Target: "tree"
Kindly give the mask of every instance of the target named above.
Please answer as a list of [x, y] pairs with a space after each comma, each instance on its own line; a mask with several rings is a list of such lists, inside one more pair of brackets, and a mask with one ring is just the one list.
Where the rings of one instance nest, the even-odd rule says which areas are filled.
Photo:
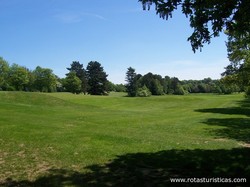
[[56, 82], [57, 84], [56, 76], [54, 75], [52, 70], [47, 68], [42, 68], [39, 66], [38, 65], [34, 71], [33, 70], [34, 78], [34, 88], [39, 91], [42, 92], [52, 92], [56, 91]]
[[189, 17], [190, 25], [194, 30], [192, 34], [187, 40], [190, 41], [192, 48], [194, 52], [198, 49], [202, 48], [204, 43], [210, 43], [211, 38], [219, 36], [223, 29], [228, 31], [229, 35], [233, 36], [237, 34], [238, 35], [244, 35], [250, 31], [250, 23], [249, 19], [250, 15], [250, 4], [249, 0], [138, 0], [142, 3], [144, 10], [149, 9], [153, 4], [155, 5], [156, 13], [160, 15], [160, 17], [167, 20], [170, 17], [172, 17], [173, 13], [176, 9], [181, 8], [183, 14]]
[[123, 84], [116, 84], [115, 87], [115, 91], [118, 92], [126, 92], [126, 86]]
[[141, 77], [139, 81], [140, 85], [141, 88], [143, 84], [144, 85], [149, 89], [153, 96], [154, 95], [163, 95], [164, 93], [163, 84], [164, 86], [164, 81], [160, 75], [153, 74], [151, 73], [147, 73], [147, 74]]
[[3, 59], [4, 58], [0, 57], [0, 90], [6, 90], [8, 86], [7, 78], [8, 76], [9, 70], [9, 66], [8, 62]]
[[163, 86], [159, 80], [157, 79], [153, 79], [152, 86], [152, 91], [150, 92], [154, 91], [154, 94], [152, 95], [163, 95], [164, 94], [164, 90]]
[[170, 89], [169, 93], [174, 94], [175, 94], [178, 88], [178, 86], [180, 83], [179, 79], [175, 77], [174, 77], [170, 79], [170, 83], [169, 87]]
[[76, 72], [72, 71], [68, 73], [64, 81], [63, 85], [66, 89], [66, 91], [76, 94], [79, 94], [81, 91], [81, 87], [82, 83], [81, 81], [76, 74]]
[[136, 96], [141, 97], [147, 97], [151, 96], [151, 93], [149, 89], [144, 85], [144, 86], [138, 89], [136, 95]]
[[165, 76], [163, 80], [163, 90], [165, 94], [168, 94], [170, 92], [170, 88], [171, 80], [169, 76]]
[[106, 88], [108, 92], [116, 91], [116, 85], [113, 83], [109, 81], [107, 81]]
[[86, 72], [84, 68], [83, 69], [83, 64], [81, 64], [77, 61], [73, 61], [70, 68], [67, 68], [71, 73], [72, 71], [76, 73], [76, 75], [81, 81], [81, 90], [85, 95], [87, 91], [87, 85]]
[[126, 87], [128, 95], [128, 96], [133, 97], [137, 96], [136, 95], [137, 89], [137, 75], [134, 68], [130, 67], [127, 69], [126, 76], [126, 83], [127, 81]]
[[230, 61], [230, 64], [225, 68], [225, 72], [222, 73], [223, 79], [224, 82], [229, 85], [236, 85], [240, 86], [241, 90], [248, 89], [246, 88], [250, 86], [250, 33], [246, 33], [248, 34], [243, 36], [242, 35], [232, 36], [228, 36], [227, 48], [228, 50], [228, 57]]
[[23, 91], [27, 89], [27, 86], [29, 82], [29, 72], [27, 68], [20, 66], [16, 64], [14, 64], [10, 67], [9, 74], [9, 81], [11, 85], [12, 86], [18, 91]]
[[105, 95], [107, 92], [107, 76], [108, 76], [105, 72], [103, 68], [99, 62], [95, 61], [92, 61], [88, 63], [86, 70], [87, 70], [86, 72], [88, 84], [88, 89], [87, 89], [89, 94], [94, 95]]
[[183, 88], [180, 84], [178, 84], [176, 89], [174, 93], [176, 95], [184, 95], [185, 94], [185, 90]]

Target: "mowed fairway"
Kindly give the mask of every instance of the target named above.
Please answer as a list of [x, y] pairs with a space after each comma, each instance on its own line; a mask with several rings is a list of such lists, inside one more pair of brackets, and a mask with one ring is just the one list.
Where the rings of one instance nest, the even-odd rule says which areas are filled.
[[113, 93], [109, 96], [93, 96], [75, 95], [67, 93], [53, 93], [49, 94], [17, 92], [0, 92], [0, 185], [9, 186], [111, 186], [143, 186], [147, 184], [153, 186], [168, 183], [171, 177], [204, 176], [213, 176], [250, 177], [249, 145], [250, 141], [250, 103], [241, 94], [229, 95], [205, 95], [201, 94], [181, 96], [164, 96], [144, 98], [132, 98], [126, 97], [122, 94]]

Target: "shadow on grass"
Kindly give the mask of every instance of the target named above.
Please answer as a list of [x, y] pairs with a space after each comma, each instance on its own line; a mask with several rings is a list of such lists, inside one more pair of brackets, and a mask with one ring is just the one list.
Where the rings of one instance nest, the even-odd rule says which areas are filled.
[[[86, 168], [89, 171], [86, 173], [63, 169], [52, 169], [48, 171], [47, 175], [39, 177], [34, 181], [22, 180], [24, 181], [16, 181], [8, 178], [2, 185], [9, 187], [15, 186], [22, 187], [42, 187], [47, 186], [51, 187], [72, 186], [120, 186], [144, 186], [148, 187], [155, 186], [192, 186], [192, 183], [171, 183], [169, 178], [179, 178], [193, 177], [200, 178], [207, 177], [245, 178], [250, 181], [250, 148], [236, 148], [231, 150], [170, 150], [153, 153], [139, 153], [127, 154], [119, 156], [110, 162], [104, 165], [93, 165]], [[201, 183], [197, 186], [214, 186], [216, 183]], [[237, 183], [237, 186], [247, 186], [247, 183]], [[225, 186], [231, 186], [228, 182]], [[218, 183], [220, 186], [224, 183]], [[235, 182], [232, 186], [236, 186]]]
[[196, 110], [197, 112], [210, 113], [228, 114], [229, 115], [243, 115], [250, 116], [250, 108], [240, 107], [234, 107], [230, 108], [216, 108], [200, 109]]
[[196, 110], [196, 112], [213, 113], [225, 114], [232, 115], [247, 115], [245, 116], [250, 117], [250, 99], [245, 99], [239, 102], [238, 103], [239, 106], [237, 107], [220, 108], [212, 108], [200, 109]]
[[222, 126], [226, 128], [216, 129], [214, 129], [210, 130], [210, 133], [221, 138], [226, 138], [233, 139], [239, 141], [241, 141], [247, 144], [249, 144], [250, 142], [250, 119], [248, 118], [232, 118], [226, 119], [228, 118], [223, 119], [211, 118], [204, 122], [204, 123], [209, 125], [213, 125]]
[[211, 133], [222, 138], [226, 138], [233, 139], [235, 140], [244, 142], [248, 144], [250, 143], [250, 99], [246, 99], [241, 102], [239, 102], [239, 107], [227, 108], [212, 108], [202, 109], [196, 110], [196, 112], [211, 113], [216, 113], [228, 115], [242, 115], [238, 117], [237, 118], [228, 116], [225, 117], [227, 118], [212, 118], [206, 119], [203, 123], [207, 124], [208, 125], [221, 126], [224, 128], [210, 130]]
[[250, 98], [248, 98], [244, 100], [239, 102], [240, 105], [245, 108], [250, 108]]

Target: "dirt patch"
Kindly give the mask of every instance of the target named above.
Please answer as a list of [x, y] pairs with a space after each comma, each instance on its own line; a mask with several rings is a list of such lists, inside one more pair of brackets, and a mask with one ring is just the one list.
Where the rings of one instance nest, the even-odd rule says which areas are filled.
[[26, 157], [25, 152], [26, 151], [21, 151], [16, 154], [18, 157], [25, 158]]
[[48, 163], [44, 161], [41, 162], [36, 164], [37, 165], [33, 168], [29, 168], [31, 169], [27, 170], [28, 175], [28, 179], [30, 180], [34, 179], [38, 176], [42, 174], [46, 174], [49, 170], [50, 168], [51, 170], [51, 165]]
[[250, 148], [250, 143], [239, 143], [239, 145], [246, 148]]
[[218, 138], [214, 140], [216, 141], [225, 142], [229, 140], [227, 139], [222, 138]]

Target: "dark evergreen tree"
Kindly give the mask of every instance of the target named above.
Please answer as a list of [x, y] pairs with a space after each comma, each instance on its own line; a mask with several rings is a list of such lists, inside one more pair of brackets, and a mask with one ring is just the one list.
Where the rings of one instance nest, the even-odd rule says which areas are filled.
[[107, 76], [108, 76], [105, 72], [103, 68], [99, 62], [95, 61], [92, 61], [88, 63], [86, 70], [87, 79], [88, 83], [88, 87], [87, 90], [89, 94], [94, 95], [103, 95], [107, 94], [107, 81], [108, 83]]
[[128, 96], [133, 97], [135, 97], [137, 92], [137, 80], [138, 78], [134, 68], [130, 67], [129, 67], [126, 73], [126, 83], [127, 81], [126, 87], [128, 95]]

